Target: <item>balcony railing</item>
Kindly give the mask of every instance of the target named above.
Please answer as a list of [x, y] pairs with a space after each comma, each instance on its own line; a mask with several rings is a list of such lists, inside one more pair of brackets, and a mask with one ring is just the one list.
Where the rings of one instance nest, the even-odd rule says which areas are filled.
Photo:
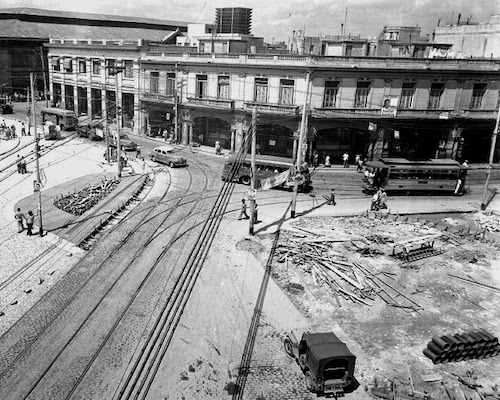
[[191, 105], [215, 108], [230, 109], [231, 111], [234, 107], [234, 100], [221, 99], [217, 99], [199, 98], [190, 97], [188, 100], [188, 104]]
[[484, 119], [490, 119], [495, 118], [498, 112], [498, 110], [493, 109], [489, 110], [473, 109], [463, 109], [460, 115], [463, 117], [473, 118]]
[[416, 118], [439, 119], [446, 119], [456, 117], [457, 113], [451, 109], [438, 109], [434, 110], [424, 109], [397, 109], [395, 116], [389, 115], [382, 115], [380, 108], [373, 109], [357, 108], [349, 108], [351, 109], [343, 108], [317, 108], [312, 111], [313, 115], [320, 117], [338, 117], [343, 115], [355, 118], [362, 118], [366, 116], [372, 117], [393, 118]]
[[173, 95], [169, 95], [156, 93], [144, 92], [143, 95], [143, 99], [146, 100], [160, 103], [169, 104], [174, 104], [175, 100], [175, 96]]
[[293, 105], [270, 104], [266, 104], [254, 102], [245, 102], [243, 106], [247, 109], [253, 109], [253, 107], [256, 107], [258, 112], [270, 113], [289, 114], [297, 115], [299, 111], [299, 106]]

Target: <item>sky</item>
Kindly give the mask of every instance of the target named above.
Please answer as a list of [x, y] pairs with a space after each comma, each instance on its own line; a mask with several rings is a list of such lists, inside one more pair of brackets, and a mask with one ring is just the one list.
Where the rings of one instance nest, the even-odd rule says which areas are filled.
[[487, 23], [492, 14], [500, 14], [500, 0], [319, 0], [213, 0], [86, 0], [82, 1], [68, 0], [2, 0], [1, 7], [30, 7], [66, 11], [133, 16], [190, 22], [211, 23], [215, 20], [215, 9], [222, 7], [243, 7], [252, 8], [252, 33], [270, 43], [281, 41], [287, 42], [293, 31], [304, 30], [307, 36], [330, 35], [337, 35], [341, 33], [341, 24], [346, 23], [345, 34], [359, 35], [363, 37], [378, 36], [384, 26], [420, 26], [422, 35], [431, 34], [441, 18], [441, 25], [456, 23], [459, 13], [462, 21], [470, 20], [476, 22]]

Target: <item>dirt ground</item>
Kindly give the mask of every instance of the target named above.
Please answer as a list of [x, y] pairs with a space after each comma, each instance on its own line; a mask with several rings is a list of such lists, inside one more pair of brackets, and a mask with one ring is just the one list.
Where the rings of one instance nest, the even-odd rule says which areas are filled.
[[[417, 390], [426, 391], [435, 399], [448, 398], [440, 382], [428, 383], [422, 381], [421, 376], [432, 373], [440, 373], [452, 396], [455, 391], [458, 399], [463, 399], [455, 373], [464, 376], [471, 371], [485, 391], [500, 387], [500, 356], [485, 359], [435, 364], [422, 353], [434, 335], [452, 335], [482, 328], [495, 336], [500, 337], [500, 263], [498, 258], [500, 219], [497, 215], [473, 214], [428, 215], [415, 217], [369, 215], [339, 218], [304, 218], [291, 222], [287, 230], [283, 230], [273, 267], [273, 279], [307, 320], [312, 329], [318, 331], [334, 331], [357, 357], [355, 377], [362, 383], [358, 391], [368, 390], [376, 378], [380, 382], [387, 380], [407, 384], [409, 367]], [[355, 263], [396, 289], [400, 294], [387, 290], [398, 304], [405, 308], [390, 306], [372, 290], [363, 294], [342, 278], [337, 279], [341, 286], [352, 293], [358, 293], [366, 304], [350, 300], [348, 295], [337, 294], [325, 283], [314, 261], [321, 257], [339, 262], [338, 269], [353, 279], [364, 275], [361, 269], [355, 268], [357, 277], [349, 268], [339, 269], [344, 265]], [[391, 255], [394, 242], [420, 237], [426, 235], [438, 235], [433, 246], [438, 254], [408, 263]], [[497, 291], [454, 278], [450, 274], [497, 287]], [[309, 243], [314, 238], [332, 238], [319, 243]], [[357, 398], [354, 392], [349, 398]]]

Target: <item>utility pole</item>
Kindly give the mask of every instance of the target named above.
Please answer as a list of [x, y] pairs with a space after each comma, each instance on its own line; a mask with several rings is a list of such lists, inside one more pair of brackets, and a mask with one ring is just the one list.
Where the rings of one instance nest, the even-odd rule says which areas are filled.
[[178, 74], [178, 63], [175, 63], [175, 71], [174, 92], [174, 139], [175, 143], [179, 142], [178, 138], [179, 134], [178, 129], [179, 129], [178, 124], [178, 94], [177, 90], [178, 80], [177, 76]]
[[[302, 113], [302, 117], [299, 138], [297, 149], [295, 173], [300, 174], [301, 165], [303, 161], [302, 149], [304, 144], [305, 130], [306, 132], [305, 126], [309, 88], [311, 72], [308, 70], [306, 78], [306, 88], [304, 97], [304, 101]], [[292, 201], [291, 210], [291, 218], [295, 218], [296, 204], [297, 200], [298, 186], [297, 176], [295, 176], [294, 181]]]
[[255, 179], [256, 167], [255, 163], [256, 149], [256, 141], [257, 119], [257, 109], [254, 105], [252, 115], [252, 126], [251, 149], [251, 172], [250, 176], [251, 178], [249, 194], [250, 202], [250, 210], [249, 233], [250, 235], [254, 235], [254, 230], [255, 198], [256, 194], [255, 183]]
[[492, 133], [489, 159], [489, 163], [487, 169], [487, 174], [484, 188], [483, 197], [481, 205], [481, 210], [485, 210], [487, 206], [488, 190], [488, 186], [490, 178], [492, 166], [493, 163], [497, 137], [499, 129], [500, 121], [500, 106], [497, 115], [495, 127]]
[[30, 74], [31, 102], [31, 111], [34, 129], [35, 141], [35, 153], [36, 171], [36, 175], [35, 190], [37, 191], [38, 203], [39, 230], [40, 236], [43, 236], [42, 208], [41, 191], [41, 184], [39, 162], [39, 141], [40, 139], [38, 130], [36, 124], [36, 114], [34, 90], [34, 74], [32, 71]]
[[117, 155], [118, 173], [118, 177], [121, 177], [122, 170], [121, 155], [121, 144], [120, 140], [121, 130], [121, 108], [118, 101], [118, 74], [123, 71], [123, 67], [116, 65], [113, 67], [109, 68], [109, 74], [115, 76], [115, 98], [116, 112], [117, 128], [116, 139]]

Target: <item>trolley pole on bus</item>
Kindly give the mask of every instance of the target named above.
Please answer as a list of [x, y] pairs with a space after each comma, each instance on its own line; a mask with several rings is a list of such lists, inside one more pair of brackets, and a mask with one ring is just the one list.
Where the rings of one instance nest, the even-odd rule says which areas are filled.
[[255, 179], [256, 167], [255, 163], [256, 151], [256, 141], [257, 119], [257, 110], [255, 105], [252, 112], [251, 149], [251, 172], [250, 177], [251, 177], [249, 194], [250, 202], [250, 210], [249, 233], [250, 235], [254, 235], [255, 211], [256, 211], [255, 202], [256, 193], [255, 184]]
[[[304, 102], [303, 106], [301, 124], [299, 138], [297, 148], [297, 152], [295, 168], [295, 174], [300, 174], [300, 171], [303, 160], [303, 148], [306, 128], [305, 127], [306, 116], [309, 91], [309, 86], [311, 71], [308, 71], [306, 78], [306, 87], [304, 97]], [[294, 178], [293, 192], [291, 208], [291, 218], [295, 218], [298, 189], [299, 183], [298, 185], [297, 175]]]
[[41, 184], [39, 162], [39, 143], [40, 139], [38, 130], [36, 124], [36, 110], [35, 106], [34, 85], [34, 74], [32, 71], [30, 74], [31, 106], [31, 111], [33, 124], [34, 128], [35, 142], [35, 156], [36, 176], [36, 180], [34, 183], [34, 188], [37, 193], [38, 203], [39, 230], [40, 236], [43, 236], [42, 208], [41, 189]]
[[481, 210], [485, 210], [487, 206], [488, 196], [488, 188], [494, 156], [496, 146], [496, 142], [499, 129], [500, 121], [500, 106], [497, 115], [495, 127], [492, 133], [491, 142], [490, 152], [489, 157], [489, 163], [487, 167], [487, 174], [485, 182], [482, 201], [481, 206]]

